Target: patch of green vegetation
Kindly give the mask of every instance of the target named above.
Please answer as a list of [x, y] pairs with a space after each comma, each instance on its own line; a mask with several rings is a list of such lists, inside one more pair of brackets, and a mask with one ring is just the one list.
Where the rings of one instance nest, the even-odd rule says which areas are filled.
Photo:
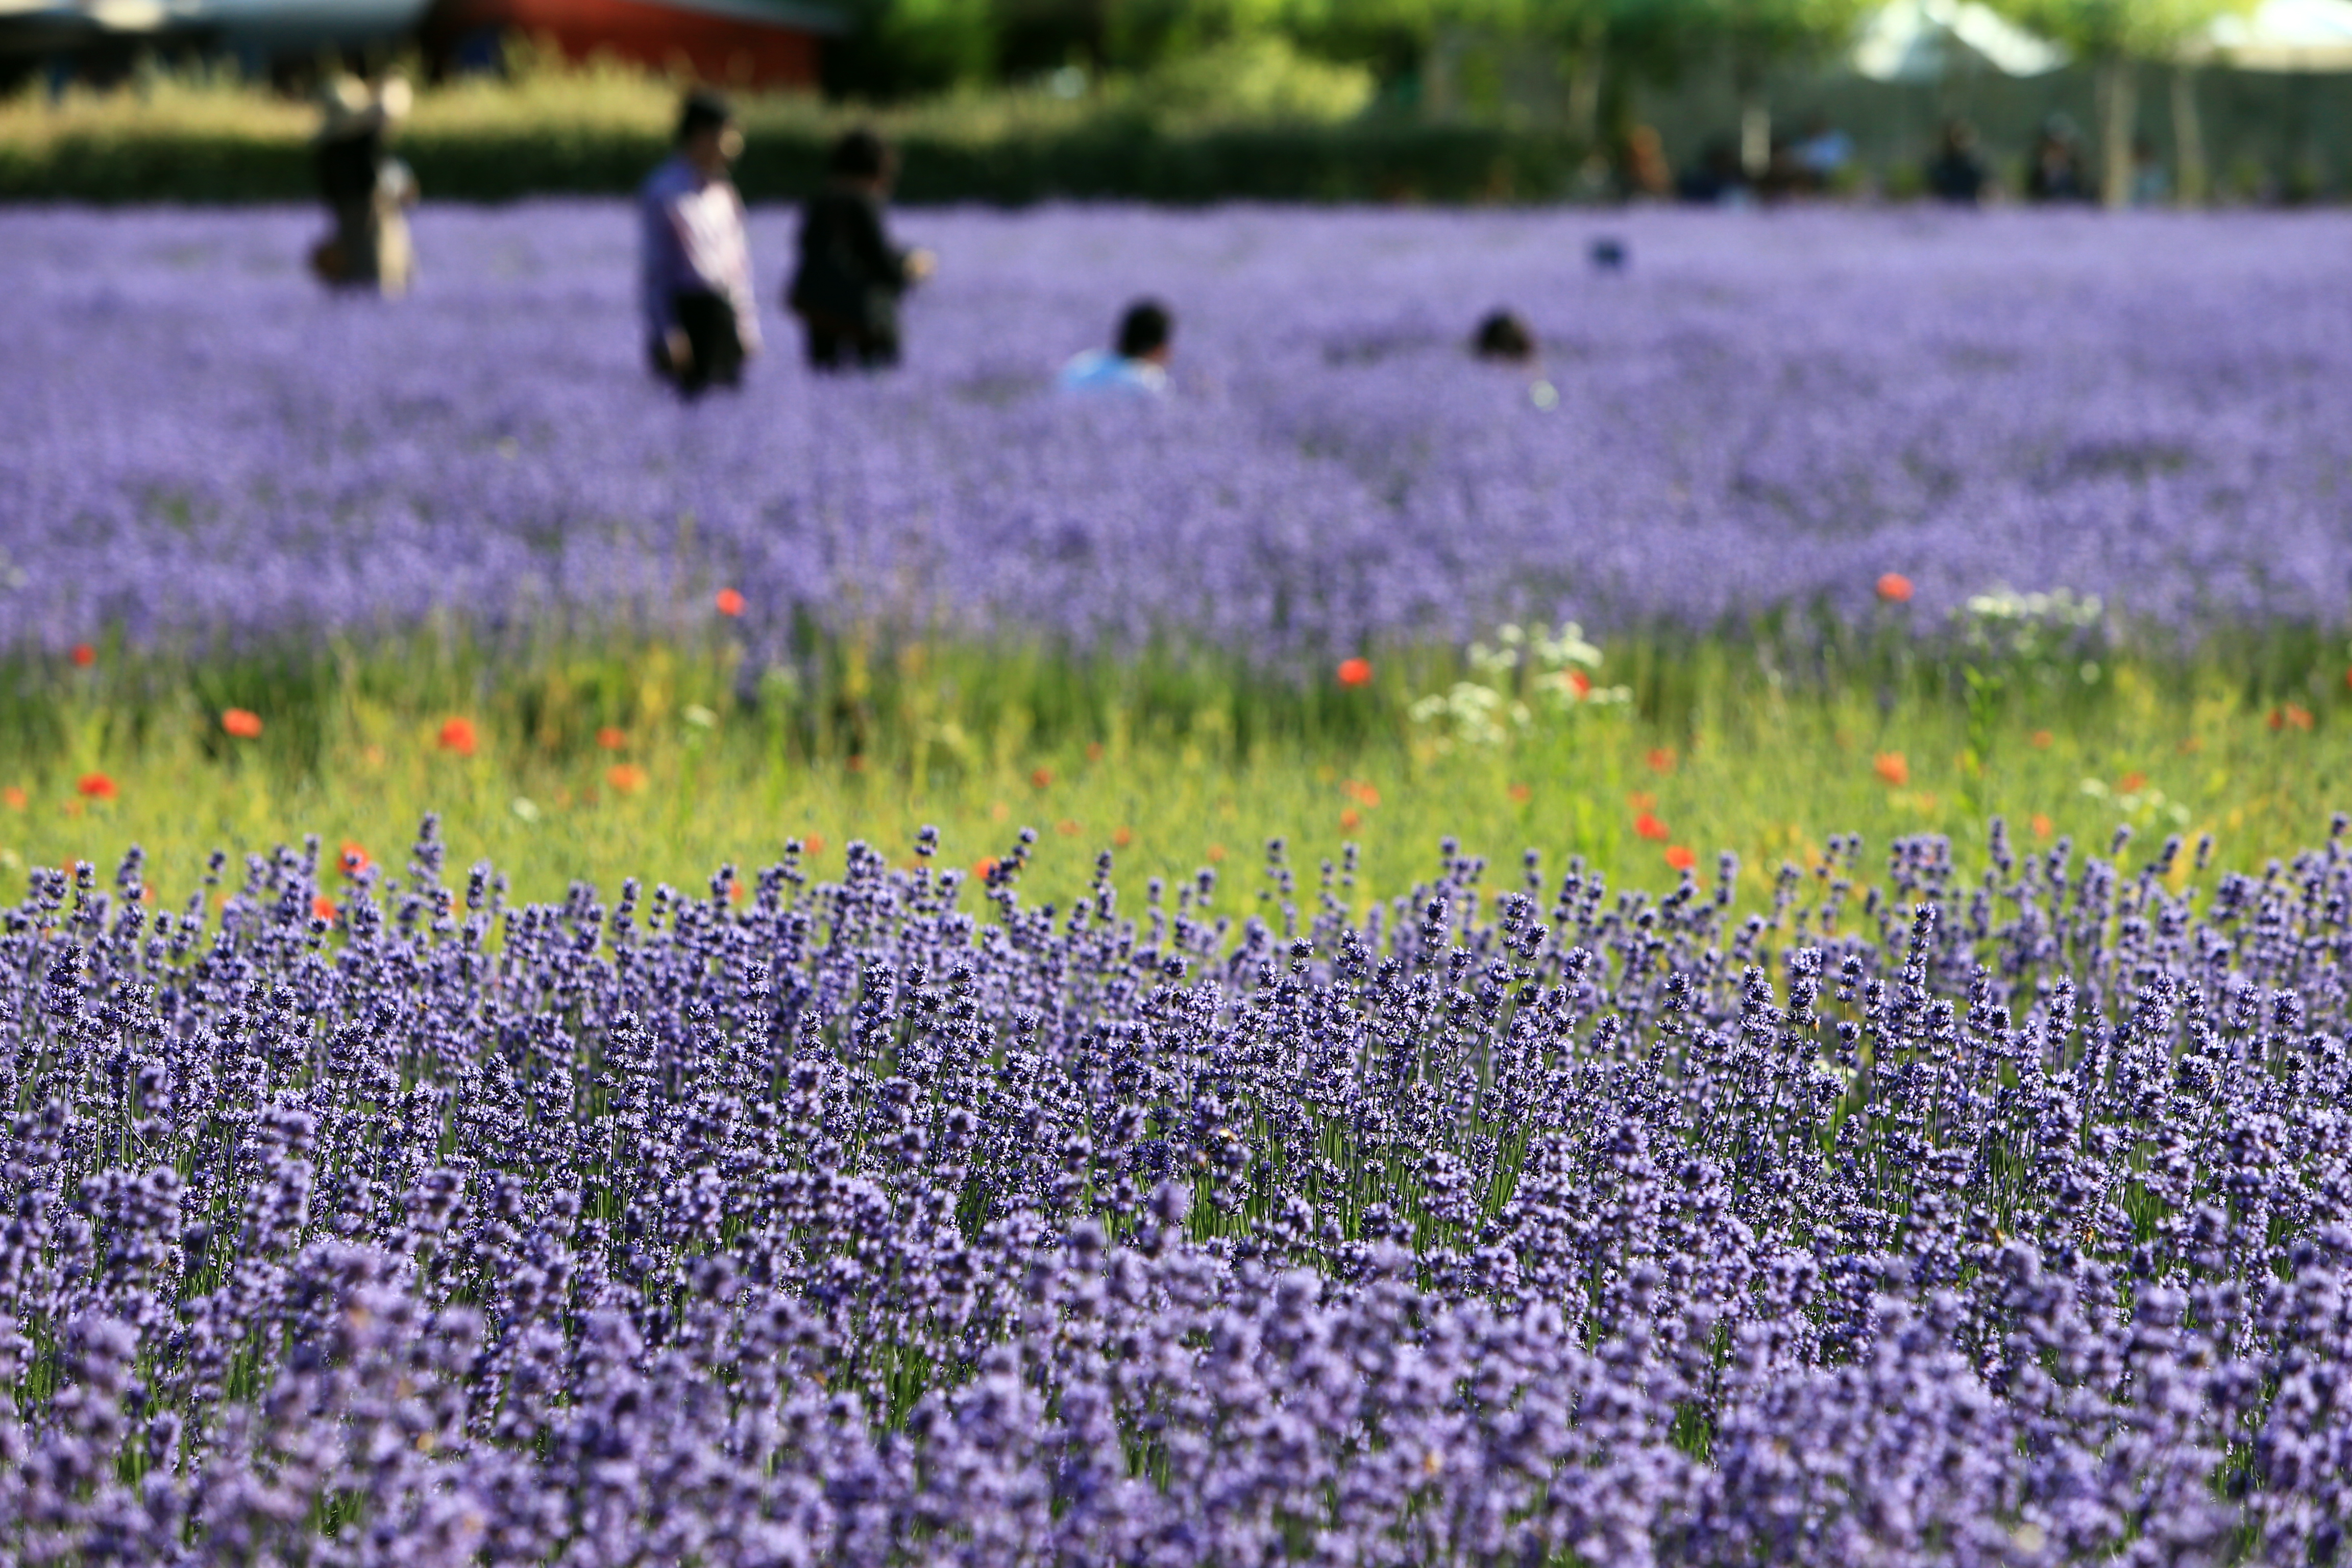
[[[1600, 700], [1546, 696], [1517, 673], [1434, 646], [1378, 650], [1363, 684], [1269, 677], [1236, 658], [1160, 650], [1129, 658], [805, 634], [793, 667], [750, 678], [723, 637], [699, 644], [565, 637], [492, 648], [448, 632], [190, 658], [97, 647], [87, 662], [19, 656], [0, 669], [0, 875], [86, 859], [107, 866], [136, 841], [164, 899], [185, 898], [209, 855], [319, 836], [331, 862], [345, 845], [397, 865], [424, 813], [441, 813], [457, 863], [493, 859], [526, 899], [553, 899], [574, 879], [613, 887], [625, 875], [700, 888], [722, 863], [750, 870], [801, 837], [828, 864], [853, 837], [905, 857], [920, 825], [938, 825], [951, 864], [1003, 855], [1024, 826], [1040, 835], [1029, 887], [1066, 900], [1086, 887], [1098, 852], [1113, 851], [1124, 879], [1255, 870], [1276, 837], [1304, 879], [1331, 861], [1347, 901], [1405, 891], [1451, 837], [1511, 878], [1525, 849], [1553, 872], [1578, 855], [1620, 881], [1660, 887], [1684, 864], [1712, 880], [1720, 851], [1738, 858], [1738, 900], [1763, 903], [1781, 863], [1817, 864], [1830, 835], [1861, 833], [1874, 852], [1904, 835], [1945, 834], [1971, 859], [1997, 814], [2028, 850], [2070, 835], [2104, 851], [2119, 825], [2154, 843], [2211, 835], [2217, 864], [2252, 868], [2319, 840], [2334, 810], [2352, 806], [2352, 697], [2332, 642], [2298, 634], [2184, 656], [2111, 655], [2095, 673], [2047, 684], [1896, 642], [1858, 639], [1799, 670], [1765, 638], [1633, 638], [1601, 649]], [[1506, 720], [1475, 731], [1426, 700], [1485, 681]], [[230, 708], [260, 720], [257, 737], [228, 732]]]

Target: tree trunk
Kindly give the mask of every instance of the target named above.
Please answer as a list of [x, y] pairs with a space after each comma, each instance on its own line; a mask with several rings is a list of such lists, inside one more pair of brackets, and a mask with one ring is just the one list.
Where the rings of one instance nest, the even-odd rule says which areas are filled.
[[1600, 111], [1605, 59], [1606, 19], [1597, 9], [1588, 16], [1571, 64], [1567, 101], [1569, 125], [1571, 134], [1588, 150], [1599, 146]]
[[2176, 150], [2178, 199], [2183, 206], [2203, 206], [2210, 195], [2210, 176], [2205, 146], [2196, 99], [2196, 78], [2194, 67], [2176, 67], [2171, 82], [2171, 112]]
[[2129, 205], [2135, 172], [2133, 141], [2137, 117], [2136, 82], [2132, 60], [2116, 54], [2102, 60], [2097, 72], [2097, 91], [2102, 124], [2101, 145], [2103, 174], [2101, 189], [2104, 205], [2112, 210]]

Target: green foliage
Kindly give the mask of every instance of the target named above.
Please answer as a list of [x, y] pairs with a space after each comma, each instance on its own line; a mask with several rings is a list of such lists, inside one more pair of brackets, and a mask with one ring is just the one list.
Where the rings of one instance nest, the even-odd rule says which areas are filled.
[[2260, 0], [1990, 0], [1993, 6], [2022, 26], [2058, 40], [2087, 58], [2166, 58], [2175, 53], [2181, 45], [2221, 16], [2252, 12]]
[[[2221, 865], [2252, 868], [2320, 833], [2352, 773], [2352, 702], [2341, 639], [2284, 631], [2185, 658], [2104, 647], [2092, 676], [2077, 645], [2003, 622], [1995, 634], [1925, 646], [1893, 626], [1791, 638], [1769, 625], [1719, 637], [1643, 637], [1551, 654], [1497, 637], [1481, 658], [1433, 646], [1376, 649], [1369, 685], [1274, 678], [1237, 658], [1165, 648], [1116, 660], [1021, 646], [980, 647], [807, 637], [792, 673], [742, 680], [726, 642], [476, 644], [457, 634], [194, 658], [101, 647], [90, 668], [21, 656], [0, 662], [0, 877], [144, 846], [163, 897], [184, 898], [209, 851], [318, 837], [382, 857], [408, 841], [423, 811], [444, 813], [457, 861], [493, 857], [529, 898], [557, 897], [570, 879], [653, 876], [682, 887], [814, 833], [832, 862], [853, 836], [899, 855], [924, 822], [940, 826], [954, 864], [1003, 853], [1024, 824], [1042, 833], [1034, 883], [1045, 897], [1083, 889], [1097, 851], [1112, 848], [1129, 875], [1180, 875], [1224, 858], [1240, 871], [1277, 835], [1305, 866], [1360, 846], [1360, 886], [1395, 890], [1423, 873], [1441, 837], [1497, 859], [1582, 854], [1620, 880], [1668, 881], [1670, 850], [1739, 856], [1743, 900], [1762, 900], [1781, 861], [1813, 859], [1831, 833], [1862, 832], [1875, 848], [1904, 834], [1943, 833], [1972, 849], [1998, 813], [2027, 847], [2069, 834], [2102, 845], [2119, 824], [2148, 836], [2213, 834]], [[1517, 693], [1528, 713], [1484, 738], [1411, 716], [1415, 701], [1469, 683]], [[1546, 683], [1573, 667], [1612, 698], [1587, 712]], [[233, 705], [262, 716], [258, 738], [226, 735], [220, 714]], [[440, 743], [450, 718], [476, 726], [471, 752]], [[111, 797], [79, 789], [93, 773], [112, 782]]]

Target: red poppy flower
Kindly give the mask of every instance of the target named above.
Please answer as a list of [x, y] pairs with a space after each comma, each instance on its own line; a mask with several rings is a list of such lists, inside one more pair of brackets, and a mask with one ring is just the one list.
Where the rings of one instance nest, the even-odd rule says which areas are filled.
[[1652, 770], [1662, 773], [1672, 772], [1675, 766], [1676, 755], [1672, 748], [1653, 748], [1645, 754], [1645, 763]]
[[746, 603], [744, 596], [734, 588], [726, 588], [719, 591], [715, 596], [716, 608], [719, 614], [731, 617], [739, 617], [744, 613]]
[[1374, 674], [1370, 660], [1361, 657], [1353, 657], [1344, 660], [1338, 666], [1337, 676], [1339, 682], [1344, 687], [1360, 687], [1370, 683]]
[[461, 717], [453, 717], [444, 721], [438, 731], [437, 742], [440, 749], [463, 756], [472, 756], [477, 750], [478, 737], [476, 727], [470, 720]]
[[356, 877], [373, 863], [364, 847], [353, 841], [345, 841], [341, 845], [340, 865], [343, 874], [349, 877]]
[[311, 907], [314, 917], [322, 922], [332, 923], [338, 916], [338, 908], [332, 900], [322, 895], [314, 897]]
[[1678, 871], [1688, 870], [1696, 864], [1695, 852], [1685, 846], [1670, 846], [1664, 853], [1664, 859], [1669, 867]]
[[1669, 829], [1659, 818], [1648, 812], [1643, 812], [1636, 816], [1633, 826], [1633, 830], [1639, 837], [1654, 841], [1663, 841], [1670, 837]]
[[626, 743], [626, 733], [617, 727], [606, 726], [599, 729], [595, 735], [595, 742], [602, 750], [615, 751], [623, 749]]
[[1909, 775], [1906, 759], [1901, 752], [1878, 753], [1873, 764], [1878, 777], [1890, 785], [1900, 786], [1908, 783]]
[[1914, 597], [1915, 587], [1910, 579], [1900, 574], [1890, 572], [1882, 574], [1876, 581], [1875, 589], [1878, 598], [1890, 603], [1907, 603]]
[[114, 781], [102, 773], [92, 773], [81, 776], [77, 783], [77, 791], [80, 795], [93, 799], [110, 800], [117, 797], [118, 790]]
[[86, 643], [80, 643], [73, 646], [69, 653], [69, 658], [74, 666], [86, 668], [94, 664], [97, 657], [93, 647]]
[[648, 775], [644, 768], [629, 763], [619, 763], [609, 769], [605, 777], [612, 787], [622, 794], [630, 795], [643, 788], [648, 781]]
[[252, 711], [239, 708], [230, 708], [222, 714], [222, 727], [226, 733], [238, 739], [256, 739], [262, 733], [262, 720]]

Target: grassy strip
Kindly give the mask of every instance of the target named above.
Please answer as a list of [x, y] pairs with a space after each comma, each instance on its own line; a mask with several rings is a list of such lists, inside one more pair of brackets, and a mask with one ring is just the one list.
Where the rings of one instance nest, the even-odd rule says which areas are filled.
[[[2213, 835], [2219, 864], [2251, 868], [2312, 841], [2334, 809], [2352, 807], [2352, 695], [2328, 644], [2293, 637], [2183, 658], [2111, 657], [2087, 682], [2077, 668], [1991, 671], [1885, 641], [1857, 645], [1801, 674], [1748, 642], [1634, 640], [1610, 649], [1602, 679], [1630, 685], [1623, 706], [1531, 707], [1531, 722], [1486, 744], [1407, 716], [1412, 699], [1475, 674], [1454, 653], [1422, 647], [1378, 655], [1369, 685], [1284, 684], [1206, 658], [1085, 659], [1043, 651], [814, 640], [799, 674], [745, 682], [727, 645], [562, 643], [501, 650], [423, 635], [404, 641], [186, 660], [95, 648], [89, 664], [19, 658], [0, 683], [0, 872], [110, 857], [137, 841], [164, 898], [184, 898], [210, 850], [320, 836], [329, 849], [395, 854], [427, 809], [443, 813], [457, 863], [491, 858], [533, 899], [633, 874], [698, 888], [723, 861], [775, 855], [791, 837], [817, 840], [829, 859], [853, 837], [902, 856], [920, 824], [938, 824], [955, 864], [1003, 854], [1024, 825], [1041, 834], [1032, 887], [1066, 900], [1110, 848], [1127, 874], [1181, 876], [1208, 864], [1244, 868], [1278, 836], [1303, 873], [1359, 846], [1360, 887], [1400, 890], [1430, 868], [1442, 837], [1493, 858], [1581, 855], [1620, 879], [1661, 885], [1685, 858], [1710, 879], [1718, 850], [1740, 858], [1740, 900], [1761, 901], [1780, 862], [1813, 860], [1831, 834], [1946, 834], [1973, 851], [1998, 814], [2028, 847], [2070, 835], [2105, 844], [2119, 824], [2153, 837]], [[230, 708], [260, 720], [257, 737], [227, 732]]]
[[[1221, 199], [1477, 202], [1553, 197], [1570, 188], [1582, 152], [1559, 133], [1367, 120], [1337, 124], [1159, 116], [1131, 104], [1061, 100], [1033, 93], [999, 92], [878, 110], [787, 94], [747, 97], [740, 104], [749, 149], [736, 174], [750, 200], [797, 199], [822, 182], [825, 147], [850, 124], [878, 123], [906, 154], [898, 196], [909, 204], [971, 200], [1018, 205], [1052, 197], [1118, 197], [1187, 204]], [[316, 195], [310, 144], [317, 117], [308, 106], [228, 80], [162, 77], [134, 93], [70, 94], [55, 103], [30, 92], [0, 102], [0, 200], [226, 203], [310, 200]], [[677, 89], [660, 79], [614, 69], [531, 71], [513, 82], [470, 80], [422, 93], [397, 145], [433, 200], [500, 201], [542, 193], [616, 194], [633, 191], [667, 150]]]

